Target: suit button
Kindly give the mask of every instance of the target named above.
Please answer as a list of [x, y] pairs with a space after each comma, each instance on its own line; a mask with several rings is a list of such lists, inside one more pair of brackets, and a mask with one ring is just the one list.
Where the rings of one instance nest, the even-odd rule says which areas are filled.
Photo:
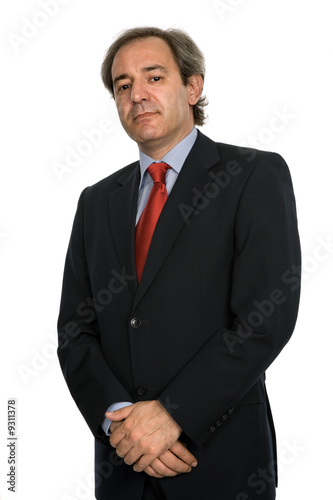
[[209, 429], [209, 432], [213, 433], [216, 429], [216, 427], [215, 426], [211, 426]]
[[143, 386], [140, 386], [136, 388], [136, 392], [138, 396], [144, 396], [147, 392], [147, 388]]
[[130, 322], [131, 327], [136, 329], [140, 327], [141, 325], [141, 320], [138, 318], [132, 318]]
[[222, 421], [223, 421], [227, 420], [228, 416], [229, 415], [225, 414], [222, 416]]
[[217, 420], [215, 425], [218, 427], [220, 427], [222, 424], [222, 420]]
[[234, 409], [235, 408], [231, 408], [228, 410], [228, 414], [231, 415], [233, 413]]

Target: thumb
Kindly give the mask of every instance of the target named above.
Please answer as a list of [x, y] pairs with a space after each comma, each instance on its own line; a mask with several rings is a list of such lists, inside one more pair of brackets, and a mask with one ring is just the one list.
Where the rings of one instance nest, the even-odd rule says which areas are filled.
[[108, 412], [105, 413], [105, 415], [109, 420], [114, 421], [120, 421], [125, 419], [129, 416], [133, 409], [133, 405], [125, 407], [124, 407], [114, 411]]

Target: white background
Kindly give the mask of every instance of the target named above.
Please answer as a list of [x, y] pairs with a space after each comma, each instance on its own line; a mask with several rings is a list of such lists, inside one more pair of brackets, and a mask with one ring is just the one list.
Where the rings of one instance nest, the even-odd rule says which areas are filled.
[[[93, 499], [92, 486], [93, 439], [64, 382], [55, 352], [56, 327], [64, 259], [78, 197], [83, 188], [94, 183], [138, 157], [137, 148], [126, 135], [115, 116], [114, 105], [100, 79], [99, 72], [104, 54], [118, 32], [134, 25], [176, 26], [185, 29], [195, 40], [208, 58], [205, 92], [209, 99], [209, 122], [201, 130], [213, 139], [225, 143], [244, 144], [255, 140], [260, 148], [279, 152], [289, 164], [295, 188], [304, 263], [304, 275], [300, 313], [294, 336], [267, 373], [267, 383], [276, 424], [279, 444], [280, 478], [277, 500], [315, 500], [331, 498], [332, 455], [332, 321], [333, 228], [332, 223], [332, 49], [331, 2], [322, 0], [226, 0], [218, 6], [213, 0], [153, 1], [64, 0], [48, 15], [42, 7], [43, 0], [1, 1], [1, 209], [0, 213], [1, 311], [0, 499], [68, 500]], [[7, 491], [7, 399], [17, 398], [18, 476], [16, 495]], [[85, 133], [97, 128], [104, 119], [110, 119], [110, 130], [102, 136], [101, 144], [94, 145], [76, 160], [77, 166], [60, 175], [56, 173], [55, 162], [66, 164], [66, 154], [86, 138]], [[277, 112], [285, 116], [278, 130], [269, 131]]]

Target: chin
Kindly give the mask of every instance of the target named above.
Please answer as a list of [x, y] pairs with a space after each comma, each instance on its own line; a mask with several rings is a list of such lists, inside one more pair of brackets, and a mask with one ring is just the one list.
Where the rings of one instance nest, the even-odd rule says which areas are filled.
[[143, 143], [158, 140], [162, 138], [163, 134], [155, 129], [149, 128], [148, 127], [144, 130], [142, 130], [138, 133], [134, 135], [134, 140], [139, 143]]

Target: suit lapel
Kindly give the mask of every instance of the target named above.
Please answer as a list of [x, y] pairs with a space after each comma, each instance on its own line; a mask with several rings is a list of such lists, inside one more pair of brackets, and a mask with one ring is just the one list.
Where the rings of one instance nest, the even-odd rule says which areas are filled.
[[209, 169], [221, 160], [215, 143], [199, 132], [197, 139], [185, 162], [171, 193], [164, 207], [157, 224], [155, 230], [140, 283], [137, 292], [133, 306], [133, 311], [143, 297], [151, 284], [172, 247], [179, 233], [195, 209], [202, 196], [205, 186], [214, 180], [209, 174]]
[[[137, 206], [138, 190], [140, 178], [139, 162], [136, 162], [130, 165], [123, 176], [118, 179], [119, 189], [109, 195], [109, 216], [111, 231], [119, 261], [125, 274], [136, 277], [136, 272], [134, 248], [135, 224]], [[137, 279], [128, 279], [128, 287], [135, 296], [137, 286]]]

